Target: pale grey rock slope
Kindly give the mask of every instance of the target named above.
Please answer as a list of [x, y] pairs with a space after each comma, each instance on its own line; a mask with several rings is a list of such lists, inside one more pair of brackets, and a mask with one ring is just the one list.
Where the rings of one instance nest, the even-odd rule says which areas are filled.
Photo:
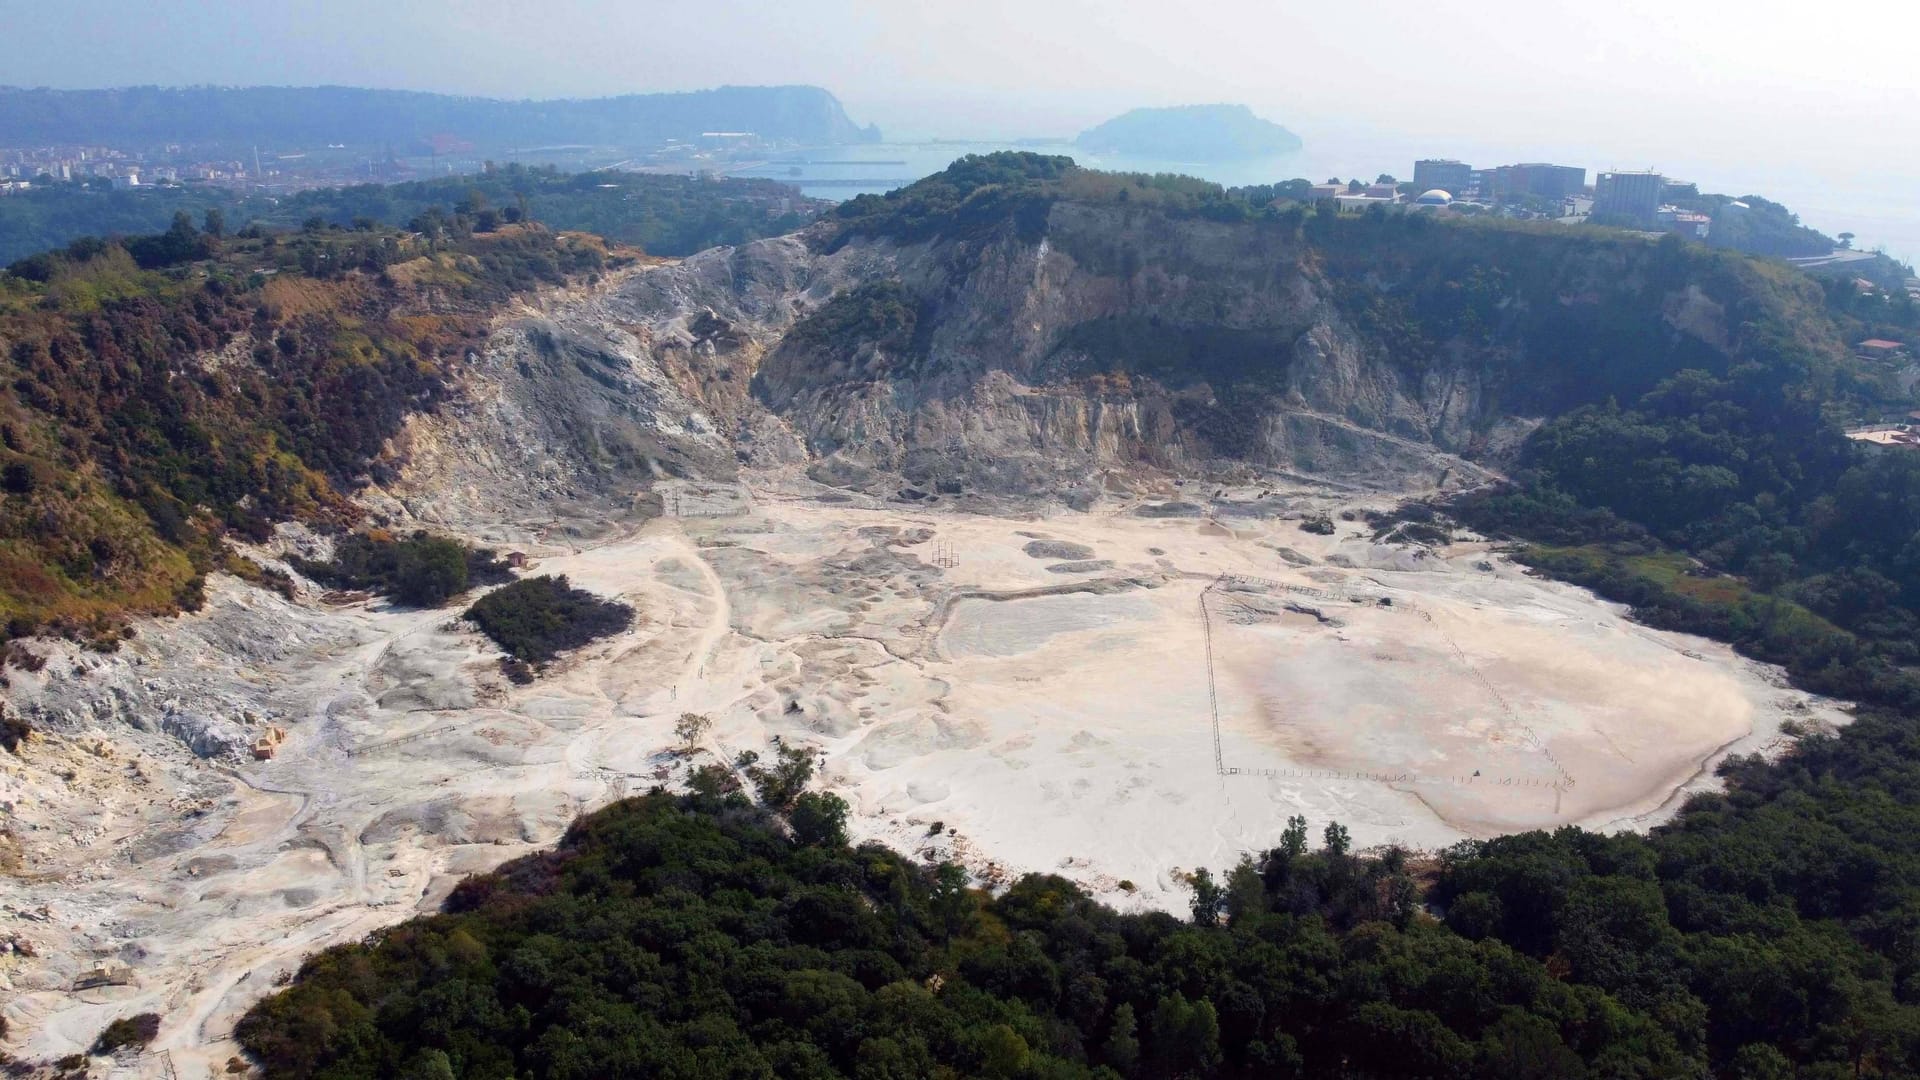
[[[411, 423], [395, 450], [410, 464], [403, 478], [368, 497], [394, 517], [447, 525], [520, 519], [529, 525], [604, 520], [607, 507], [643, 515], [658, 508], [652, 485], [666, 477], [729, 480], [740, 467], [805, 463], [819, 481], [878, 490], [912, 484], [932, 498], [963, 493], [1044, 495], [1087, 506], [1135, 472], [1279, 471], [1394, 489], [1471, 482], [1483, 474], [1456, 454], [1492, 459], [1530, 428], [1528, 419], [1490, 414], [1491, 396], [1469, 356], [1409, 379], [1339, 315], [1305, 253], [1259, 229], [1164, 217], [1122, 207], [1057, 203], [1039, 241], [1012, 236], [906, 245], [861, 238], [831, 251], [820, 233], [773, 239], [628, 271], [594, 289], [555, 293], [499, 316], [488, 347], [473, 358], [459, 404]], [[1096, 376], [1102, 339], [1087, 332], [1110, 320], [1206, 326], [1258, 358], [1270, 354], [1277, 382], [1259, 407], [1228, 413], [1204, 378], [1175, 385]], [[787, 331], [845, 292], [873, 282], [896, 282], [920, 307], [911, 357], [869, 345], [850, 363], [786, 343]]]

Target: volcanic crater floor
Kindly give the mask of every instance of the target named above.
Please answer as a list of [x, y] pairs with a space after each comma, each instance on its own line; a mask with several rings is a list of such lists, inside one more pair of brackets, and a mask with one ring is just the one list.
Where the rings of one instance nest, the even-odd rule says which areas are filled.
[[[272, 761], [196, 761], [168, 735], [82, 720], [0, 765], [23, 865], [0, 881], [0, 927], [33, 943], [0, 963], [17, 1053], [50, 1057], [82, 1048], [114, 1016], [154, 1010], [166, 1019], [154, 1051], [182, 1076], [223, 1066], [236, 1019], [308, 954], [435, 907], [459, 877], [554, 843], [576, 814], [780, 740], [824, 752], [823, 783], [853, 804], [852, 832], [928, 858], [960, 860], [988, 883], [1031, 871], [1061, 873], [1123, 908], [1184, 906], [1184, 873], [1273, 845], [1289, 815], [1346, 823], [1356, 844], [1438, 848], [1466, 838], [1573, 823], [1595, 829], [1645, 828], [1667, 817], [1726, 754], [1779, 748], [1786, 722], [1817, 728], [1846, 722], [1839, 704], [1788, 689], [1779, 673], [1701, 639], [1649, 630], [1585, 591], [1536, 579], [1478, 542], [1429, 550], [1374, 542], [1365, 524], [1339, 520], [1331, 537], [1302, 531], [1299, 514], [1348, 507], [1333, 494], [1304, 492], [1284, 514], [1185, 514], [1133, 504], [1108, 512], [994, 517], [850, 498], [783, 482], [735, 499], [679, 500], [703, 516], [657, 518], [588, 545], [521, 537], [534, 568], [636, 606], [634, 629], [569, 657], [524, 688], [501, 677], [495, 652], [450, 609], [424, 612], [309, 595], [293, 602], [219, 578], [203, 613], [149, 624], [116, 656], [55, 655], [34, 691], [52, 701], [133, 693], [159, 673], [282, 718], [288, 736]], [[674, 752], [673, 723], [682, 712], [706, 713], [714, 723], [695, 755]], [[218, 643], [264, 635], [274, 647], [238, 663]], [[125, 965], [124, 985], [73, 988], [102, 965]]]

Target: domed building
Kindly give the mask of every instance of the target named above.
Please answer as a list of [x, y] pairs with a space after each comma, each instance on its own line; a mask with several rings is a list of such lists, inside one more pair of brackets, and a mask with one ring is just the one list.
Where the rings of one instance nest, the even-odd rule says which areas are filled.
[[1445, 190], [1436, 188], [1425, 192], [1414, 200], [1414, 205], [1418, 206], [1439, 207], [1449, 207], [1454, 200], [1453, 196]]

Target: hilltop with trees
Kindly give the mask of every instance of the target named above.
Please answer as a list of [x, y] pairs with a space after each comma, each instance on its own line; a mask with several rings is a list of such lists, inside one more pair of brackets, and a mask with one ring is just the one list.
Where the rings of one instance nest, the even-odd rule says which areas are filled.
[[588, 232], [662, 256], [683, 256], [721, 244], [738, 244], [799, 229], [832, 204], [803, 197], [793, 187], [768, 180], [727, 178], [718, 180], [617, 171], [564, 173], [552, 168], [509, 164], [477, 174], [398, 183], [319, 189], [281, 197], [251, 196], [212, 186], [153, 185], [114, 191], [104, 180], [40, 185], [0, 200], [0, 264], [63, 246], [82, 236], [141, 235], [165, 229], [176, 213], [187, 212], [196, 220], [215, 210], [234, 232], [253, 224], [271, 230], [297, 229], [313, 218], [343, 229], [365, 224], [399, 228], [431, 208], [465, 208], [478, 222], [483, 214], [495, 221], [537, 221], [557, 230]]
[[216, 211], [199, 221], [181, 212], [165, 233], [114, 240], [87, 239], [13, 263], [0, 278], [0, 365], [10, 389], [0, 413], [0, 467], [6, 490], [0, 505], [0, 614], [11, 637], [49, 628], [111, 642], [125, 616], [197, 607], [205, 573], [224, 568], [257, 578], [261, 572], [230, 552], [224, 537], [264, 539], [275, 522], [292, 519], [339, 528], [360, 519], [349, 493], [392, 467], [387, 442], [410, 414], [436, 409], [449, 395], [461, 357], [483, 340], [490, 311], [519, 291], [588, 278], [636, 260], [637, 255], [588, 236], [457, 211], [423, 214], [408, 232], [372, 226], [343, 231], [313, 219], [298, 231], [231, 230]]

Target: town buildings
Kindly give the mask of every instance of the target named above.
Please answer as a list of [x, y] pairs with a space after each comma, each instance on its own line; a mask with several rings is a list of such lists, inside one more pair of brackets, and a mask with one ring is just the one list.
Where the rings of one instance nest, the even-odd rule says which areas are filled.
[[1474, 171], [1468, 164], [1452, 159], [1423, 159], [1415, 162], [1413, 181], [1414, 186], [1422, 191], [1441, 190], [1456, 198], [1462, 197], [1474, 188]]
[[1660, 206], [1656, 213], [1656, 221], [1663, 228], [1689, 239], [1704, 241], [1709, 238], [1712, 222], [1711, 216], [1695, 212], [1686, 211], [1670, 206]]
[[1496, 202], [1529, 196], [1558, 201], [1582, 194], [1586, 186], [1586, 168], [1543, 163], [1525, 163], [1498, 167], [1493, 171], [1491, 195]]
[[1663, 175], [1652, 172], [1604, 172], [1596, 177], [1593, 213], [1597, 217], [1622, 219], [1637, 224], [1654, 225], [1660, 209], [1665, 182]]

